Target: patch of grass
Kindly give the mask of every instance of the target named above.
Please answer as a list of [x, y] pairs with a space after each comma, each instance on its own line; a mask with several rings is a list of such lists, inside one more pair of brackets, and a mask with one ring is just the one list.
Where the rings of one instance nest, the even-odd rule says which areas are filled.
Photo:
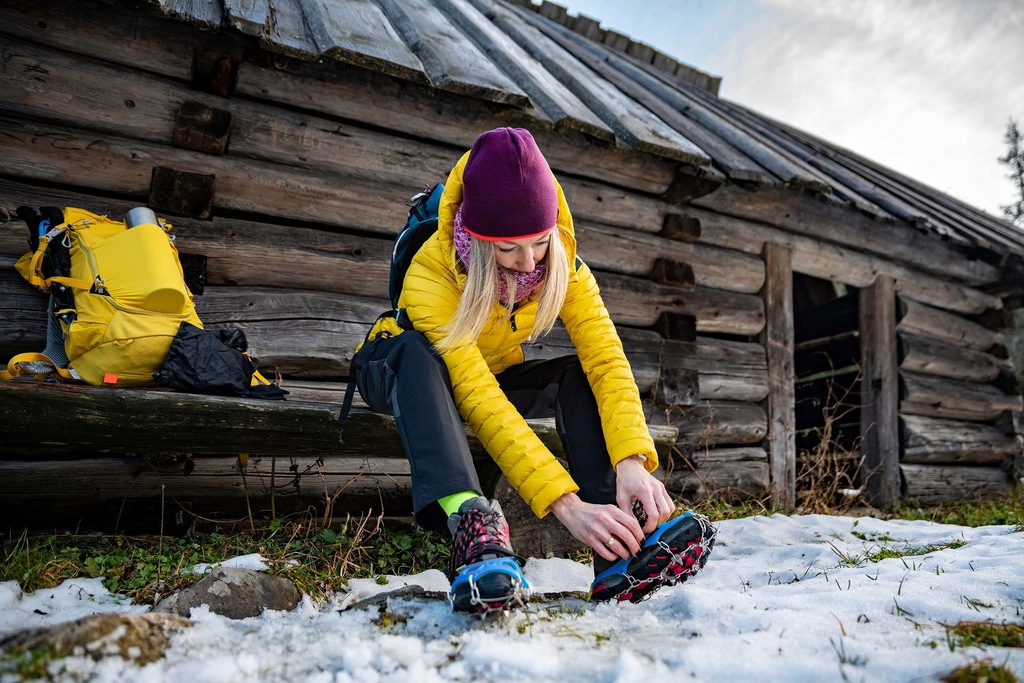
[[982, 646], [1024, 648], [1024, 626], [1013, 624], [999, 624], [981, 621], [961, 621], [956, 624], [945, 626], [954, 642], [961, 647]]
[[448, 537], [406, 525], [366, 519], [349, 519], [336, 529], [321, 529], [307, 521], [272, 520], [266, 528], [240, 533], [191, 533], [182, 537], [86, 535], [73, 534], [28, 536], [8, 540], [0, 550], [0, 581], [16, 581], [27, 592], [59, 585], [63, 580], [82, 577], [102, 577], [108, 590], [130, 597], [136, 604], [149, 604], [202, 578], [188, 571], [197, 564], [214, 564], [239, 555], [258, 553], [268, 560], [269, 572], [290, 579], [300, 591], [316, 600], [328, 597], [342, 587], [348, 579], [389, 574], [407, 574], [444, 566], [448, 555]]
[[1009, 669], [986, 659], [976, 661], [956, 669], [942, 677], [941, 680], [947, 683], [1019, 683], [1017, 679]]
[[943, 550], [959, 548], [965, 546], [967, 541], [957, 540], [946, 543], [934, 544], [923, 546], [918, 546], [906, 545], [902, 547], [896, 547], [884, 545], [875, 550], [868, 551], [865, 556], [866, 560], [872, 562], [878, 562], [885, 559], [926, 555]]
[[770, 515], [779, 511], [770, 506], [770, 502], [766, 499], [762, 500], [756, 499], [741, 501], [733, 501], [716, 498], [710, 498], [694, 503], [692, 507], [695, 512], [704, 514], [714, 521], [744, 518], [759, 515]]
[[[888, 514], [873, 509], [851, 508], [846, 510], [832, 509], [831, 514], [858, 514], [866, 511], [872, 516], [882, 519], [901, 519], [911, 521], [921, 520], [947, 524], [974, 527], [993, 525], [1014, 525], [1017, 532], [1024, 532], [1024, 491], [1003, 496], [980, 500], [964, 500], [928, 507], [905, 505]], [[716, 500], [705, 500], [694, 504], [693, 509], [708, 515], [713, 520], [733, 519], [758, 515], [770, 515], [780, 511], [773, 508], [767, 498], [742, 501]], [[883, 534], [873, 538], [855, 531], [854, 535], [863, 540], [884, 541], [889, 540]]]
[[[868, 562], [876, 563], [886, 559], [919, 556], [926, 555], [943, 550], [959, 548], [967, 544], [964, 540], [954, 540], [947, 543], [930, 544], [923, 546], [916, 546], [909, 544], [901, 546], [893, 546], [886, 543], [869, 549], [862, 553], [843, 553], [835, 544], [829, 543], [833, 551], [847, 566], [860, 566]], [[861, 540], [874, 540], [866, 537]]]
[[892, 515], [896, 518], [910, 520], [919, 520], [973, 527], [992, 525], [1014, 525], [1017, 532], [1024, 531], [1024, 492], [1013, 492], [1003, 496], [979, 500], [967, 500], [930, 507], [903, 506]]

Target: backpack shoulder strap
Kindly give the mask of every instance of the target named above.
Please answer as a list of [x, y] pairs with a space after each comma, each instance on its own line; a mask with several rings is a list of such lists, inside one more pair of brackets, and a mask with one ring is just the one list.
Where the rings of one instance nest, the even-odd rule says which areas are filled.
[[[10, 380], [21, 375], [30, 374], [34, 375], [37, 380], [41, 380], [54, 371], [62, 380], [74, 380], [73, 376], [69, 370], [59, 367], [48, 357], [40, 353], [23, 353], [13, 357], [8, 364], [6, 370], [0, 370], [0, 380]], [[43, 372], [44, 368], [36, 364], [41, 364], [47, 366]]]

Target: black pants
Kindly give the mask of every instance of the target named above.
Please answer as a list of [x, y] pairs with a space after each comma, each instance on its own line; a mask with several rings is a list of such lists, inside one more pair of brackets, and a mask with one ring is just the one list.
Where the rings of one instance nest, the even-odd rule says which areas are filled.
[[[411, 467], [414, 512], [420, 525], [437, 530], [445, 528], [446, 516], [436, 501], [445, 496], [469, 490], [482, 492], [460, 417], [455, 406], [447, 366], [421, 333], [408, 331], [396, 336], [384, 334], [366, 343], [353, 363], [359, 393], [372, 410], [393, 416]], [[501, 390], [524, 418], [556, 417], [556, 428], [564, 448], [571, 476], [580, 488], [580, 497], [587, 502], [603, 504], [615, 503], [615, 480], [603, 434], [596, 401], [577, 356], [567, 356], [555, 359], [530, 361], [511, 367], [497, 375]]]

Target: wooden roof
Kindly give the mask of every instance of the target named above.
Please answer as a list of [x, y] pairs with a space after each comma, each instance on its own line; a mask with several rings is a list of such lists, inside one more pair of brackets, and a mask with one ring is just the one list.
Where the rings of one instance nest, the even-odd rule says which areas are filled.
[[679, 161], [692, 167], [695, 174], [750, 186], [779, 186], [810, 191], [884, 220], [909, 224], [953, 242], [1024, 256], [1024, 231], [864, 158], [717, 96], [719, 80], [622, 34], [604, 29], [591, 17], [569, 15], [563, 7], [547, 2], [536, 6], [529, 0], [148, 0], [164, 14], [210, 29], [236, 30], [258, 39], [263, 49], [310, 61], [334, 59], [444, 90], [518, 108], [544, 125], [577, 132], [624, 147]]

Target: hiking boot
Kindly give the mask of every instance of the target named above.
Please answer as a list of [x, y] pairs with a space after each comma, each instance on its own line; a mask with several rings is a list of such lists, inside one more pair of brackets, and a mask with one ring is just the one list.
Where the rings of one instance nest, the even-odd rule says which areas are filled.
[[671, 585], [685, 581], [705, 565], [713, 545], [717, 532], [706, 516], [688, 511], [682, 515], [664, 522], [645, 538], [638, 553], [629, 559], [619, 559], [606, 568], [595, 560], [595, 578], [591, 587], [590, 598], [596, 601], [616, 600], [637, 603], [649, 597], [662, 586]]
[[510, 544], [508, 526], [498, 501], [477, 497], [462, 503], [458, 512], [449, 516], [448, 524], [453, 540], [446, 573], [451, 585], [449, 596], [454, 611], [477, 613], [484, 613], [506, 609], [523, 603], [529, 592], [529, 586], [520, 569], [520, 563]]

